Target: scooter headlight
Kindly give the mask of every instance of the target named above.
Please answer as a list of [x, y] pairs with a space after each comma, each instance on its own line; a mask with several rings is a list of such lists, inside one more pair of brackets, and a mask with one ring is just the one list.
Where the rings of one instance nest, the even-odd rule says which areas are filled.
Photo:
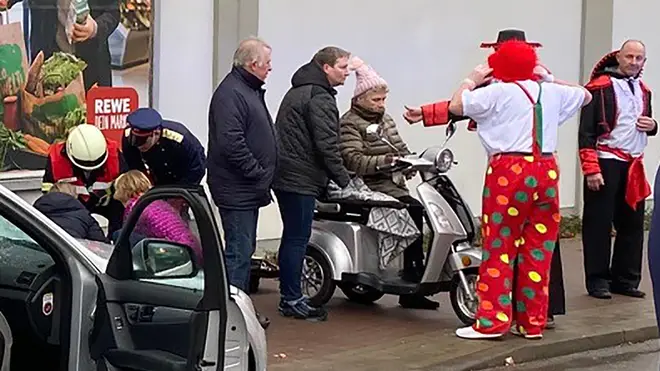
[[440, 152], [436, 158], [435, 165], [438, 171], [442, 173], [446, 172], [450, 170], [454, 162], [454, 157], [453, 152], [449, 149], [445, 149]]
[[435, 218], [440, 226], [441, 227], [447, 230], [451, 230], [452, 228], [451, 222], [449, 220], [447, 216], [440, 206], [434, 203], [430, 203], [429, 208], [432, 214]]

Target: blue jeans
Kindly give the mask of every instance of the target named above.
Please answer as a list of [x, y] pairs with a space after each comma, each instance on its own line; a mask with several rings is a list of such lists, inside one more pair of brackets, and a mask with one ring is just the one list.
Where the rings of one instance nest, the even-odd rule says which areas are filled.
[[226, 209], [220, 208], [219, 211], [224, 232], [225, 244], [225, 258], [229, 281], [230, 284], [248, 293], [250, 276], [251, 260], [256, 248], [256, 232], [259, 213], [259, 209], [240, 210]]
[[302, 297], [301, 284], [302, 266], [310, 236], [315, 206], [315, 197], [287, 192], [275, 191], [283, 224], [283, 231], [278, 256], [278, 260], [280, 272], [280, 289], [281, 299], [288, 302], [297, 300]]
[[[654, 202], [648, 242], [648, 251], [649, 267], [653, 289], [656, 317], [658, 326], [660, 329], [660, 206], [658, 202]], [[660, 168], [656, 175], [654, 187], [654, 195], [660, 195]]]

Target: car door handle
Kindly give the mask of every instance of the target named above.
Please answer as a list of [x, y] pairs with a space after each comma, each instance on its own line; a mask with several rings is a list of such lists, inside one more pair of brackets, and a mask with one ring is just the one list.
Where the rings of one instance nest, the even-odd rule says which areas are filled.
[[154, 315], [156, 310], [154, 306], [150, 305], [126, 304], [125, 308], [129, 321], [135, 323], [139, 323], [152, 322]]

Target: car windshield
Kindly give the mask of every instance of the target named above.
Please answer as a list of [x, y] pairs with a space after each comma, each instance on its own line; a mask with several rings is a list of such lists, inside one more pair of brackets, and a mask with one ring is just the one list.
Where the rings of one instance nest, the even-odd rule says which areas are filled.
[[0, 217], [0, 248], [7, 247], [8, 245], [25, 247], [34, 250], [45, 253], [48, 253], [29, 236], [24, 232], [4, 218]]
[[[33, 267], [43, 268], [51, 265], [54, 263], [51, 257], [43, 248], [24, 232], [8, 221], [4, 218], [0, 216], [0, 265], [7, 271], [14, 270], [18, 271], [35, 269]], [[8, 272], [2, 272], [3, 275]]]
[[81, 239], [76, 239], [80, 242], [91, 252], [97, 256], [103, 259], [108, 260], [110, 257], [115, 246], [109, 244], [97, 241]]

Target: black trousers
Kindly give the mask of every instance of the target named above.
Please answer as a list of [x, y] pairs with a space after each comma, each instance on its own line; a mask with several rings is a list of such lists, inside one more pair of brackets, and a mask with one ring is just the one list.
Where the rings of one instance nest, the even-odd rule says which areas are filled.
[[558, 237], [553, 255], [551, 264], [549, 288], [549, 300], [548, 315], [563, 315], [566, 313], [565, 300], [565, 292], [563, 276], [563, 271], [560, 248], [560, 241]]
[[411, 196], [407, 195], [398, 198], [399, 201], [408, 204], [408, 211], [415, 224], [420, 231], [422, 233], [418, 239], [405, 249], [403, 254], [404, 260], [404, 273], [403, 278], [409, 281], [418, 282], [421, 280], [424, 270], [424, 254], [423, 247], [424, 215], [425, 211], [423, 206], [418, 200]]
[[[625, 195], [629, 163], [613, 159], [600, 159], [599, 161], [605, 185], [599, 191], [590, 191], [584, 180], [584, 204], [582, 229], [584, 264], [587, 291], [591, 292], [601, 289], [621, 289], [638, 288], [641, 278], [643, 247], [644, 203], [640, 202], [634, 210], [625, 201]], [[616, 235], [613, 255], [611, 245], [611, 234], [612, 224], [616, 230]]]
[[[556, 246], [553, 252], [550, 273], [550, 279], [548, 291], [549, 291], [548, 316], [562, 315], [566, 314], [565, 299], [565, 291], [563, 277], [563, 271], [560, 248], [560, 241], [558, 237], [556, 242]], [[515, 277], [518, 275], [514, 273], [514, 288], [516, 280]], [[513, 269], [517, 269], [517, 266]], [[513, 293], [515, 295], [515, 289]], [[514, 303], [515, 301], [515, 296], [514, 297]]]

